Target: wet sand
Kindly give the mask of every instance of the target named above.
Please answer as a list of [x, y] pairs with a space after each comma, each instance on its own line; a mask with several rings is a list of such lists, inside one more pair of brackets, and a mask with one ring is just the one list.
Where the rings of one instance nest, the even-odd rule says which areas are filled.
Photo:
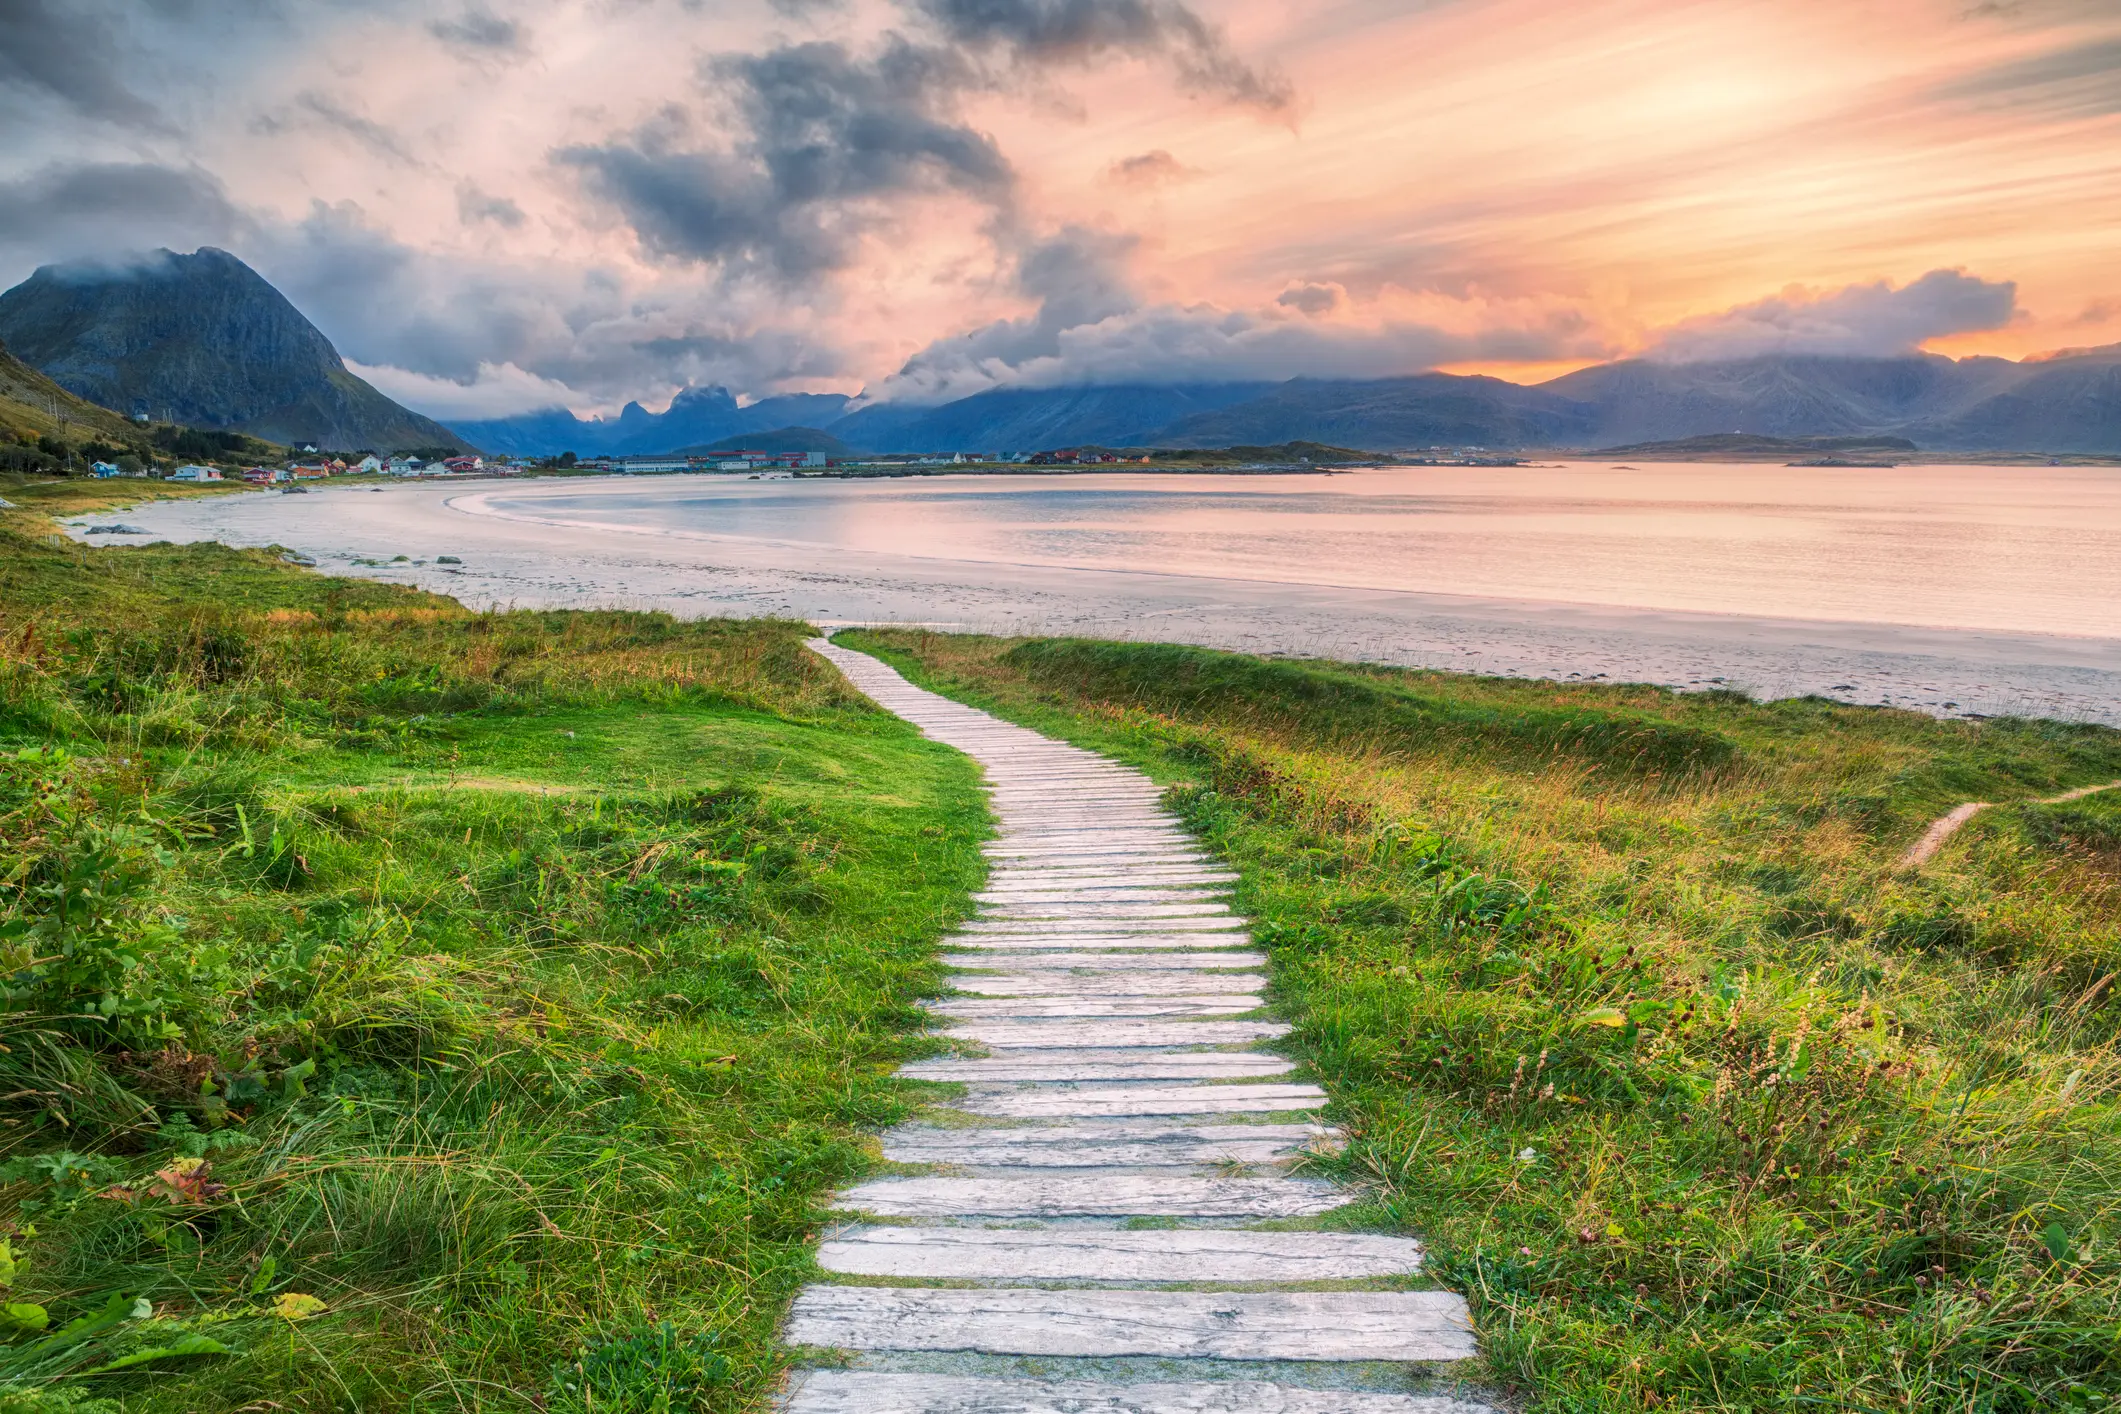
[[[270, 493], [148, 504], [122, 513], [144, 536], [98, 536], [92, 543], [217, 540], [234, 546], [282, 546], [316, 560], [322, 572], [421, 586], [473, 606], [654, 608], [687, 617], [781, 615], [833, 627], [888, 622], [1007, 634], [1081, 634], [1537, 678], [1655, 683], [1684, 688], [1732, 687], [1770, 698], [1815, 694], [1853, 703], [1894, 705], [1943, 716], [2016, 715], [2121, 725], [2121, 639], [1722, 615], [1183, 575], [938, 559], [694, 533], [555, 523], [489, 513], [480, 499], [502, 483], [426, 483], [375, 489], [330, 486], [301, 497]], [[516, 504], [542, 484], [515, 481], [504, 488]], [[104, 513], [77, 519], [73, 532], [117, 518]], [[542, 483], [566, 493], [592, 483], [577, 480]], [[460, 556], [462, 566], [435, 565], [438, 555]]]

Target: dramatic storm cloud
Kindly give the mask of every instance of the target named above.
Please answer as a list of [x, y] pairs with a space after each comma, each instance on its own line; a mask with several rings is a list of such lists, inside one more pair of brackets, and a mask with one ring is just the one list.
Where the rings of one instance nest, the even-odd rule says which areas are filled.
[[118, 45], [111, 26], [91, 10], [63, 0], [0, 0], [0, 99], [27, 94], [60, 100], [74, 120], [99, 120], [148, 129], [166, 128], [166, 119], [122, 81], [117, 70]]
[[1265, 109], [1281, 110], [1294, 99], [1290, 83], [1274, 71], [1250, 64], [1231, 50], [1220, 30], [1189, 7], [1171, 0], [917, 0], [918, 7], [937, 23], [950, 39], [982, 50], [999, 49], [1029, 64], [1089, 64], [1113, 54], [1157, 54], [1169, 57], [1184, 87]]
[[712, 262], [737, 272], [767, 271], [798, 282], [850, 264], [862, 238], [902, 198], [953, 190], [998, 208], [1007, 206], [1014, 174], [992, 139], [949, 117], [956, 96], [976, 82], [972, 71], [953, 51], [914, 45], [893, 34], [873, 56], [858, 56], [836, 43], [814, 42], [752, 55], [721, 55], [707, 64], [702, 78], [725, 94], [740, 125], [738, 140], [725, 147], [694, 147], [698, 126], [689, 110], [675, 105], [617, 142], [561, 148], [555, 158], [590, 175], [592, 189], [625, 211], [646, 251], [656, 256]]
[[661, 403], [691, 383], [723, 383], [745, 395], [830, 391], [912, 401], [1039, 383], [1481, 370], [1530, 382], [1602, 356], [1710, 359], [1758, 352], [2011, 354], [2121, 340], [2121, 12], [2086, 0], [1882, 0], [1857, 7], [1825, 0], [1467, 0], [1417, 5], [1191, 0], [0, 0], [0, 286], [44, 262], [213, 243], [253, 263], [384, 387], [449, 416]]

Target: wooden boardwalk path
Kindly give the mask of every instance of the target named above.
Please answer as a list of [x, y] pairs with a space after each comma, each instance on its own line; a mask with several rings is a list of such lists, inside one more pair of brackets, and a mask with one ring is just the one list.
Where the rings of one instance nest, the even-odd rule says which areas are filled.
[[1419, 1393], [1421, 1363], [1463, 1360], [1476, 1352], [1463, 1301], [1451, 1293], [1379, 1289], [1420, 1267], [1420, 1246], [1405, 1238], [1260, 1226], [1325, 1213], [1352, 1200], [1333, 1185], [1287, 1172], [1288, 1160], [1337, 1138], [1318, 1118], [1324, 1092], [1287, 1079], [1289, 1061], [1244, 1047], [1288, 1030], [1261, 1015], [1264, 959], [1223, 897], [1231, 880], [1159, 806], [1157, 787], [1137, 772], [915, 687], [878, 660], [817, 640], [811, 644], [872, 699], [984, 765], [1000, 830], [979, 915], [948, 943], [957, 996], [931, 1008], [987, 1056], [915, 1062], [904, 1074], [965, 1085], [961, 1123], [907, 1124], [884, 1136], [885, 1158], [935, 1171], [871, 1180], [841, 1195], [837, 1206], [883, 1220], [837, 1229], [820, 1247], [819, 1264], [837, 1278], [800, 1293], [784, 1333], [790, 1344], [849, 1352], [846, 1365], [797, 1371], [783, 1408], [803, 1414], [1490, 1414], [1488, 1406]]

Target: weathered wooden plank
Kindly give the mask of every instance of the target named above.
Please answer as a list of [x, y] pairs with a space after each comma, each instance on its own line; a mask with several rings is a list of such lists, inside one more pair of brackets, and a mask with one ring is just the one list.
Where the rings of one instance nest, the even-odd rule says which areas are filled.
[[1150, 814], [1129, 816], [1124, 812], [1103, 812], [1100, 818], [1066, 822], [1048, 818], [1044, 811], [1034, 809], [1018, 813], [1015, 823], [1006, 823], [995, 838], [1000, 842], [1036, 838], [1067, 838], [1071, 843], [1079, 839], [1131, 839], [1152, 835], [1188, 843], [1197, 843], [1196, 838], [1170, 817]]
[[911, 1079], [976, 1083], [1043, 1081], [1224, 1079], [1264, 1077], [1286, 1074], [1295, 1064], [1282, 1057], [1258, 1053], [1201, 1051], [1146, 1051], [1066, 1049], [1053, 1052], [1013, 1052], [997, 1057], [974, 1059], [937, 1059], [909, 1063], [898, 1072]]
[[1079, 973], [1053, 969], [1025, 970], [956, 974], [948, 980], [957, 991], [988, 997], [1013, 996], [1201, 996], [1257, 987], [1265, 982], [1260, 972], [1198, 969], [1131, 972], [1099, 971]]
[[1161, 808], [1157, 797], [1098, 789], [1073, 789], [1063, 792], [1035, 792], [1013, 788], [989, 792], [989, 804], [997, 816], [1021, 829], [1044, 825], [1067, 826], [1102, 825], [1152, 825], [1168, 828], [1183, 828], [1182, 823]]
[[1142, 878], [1170, 877], [1212, 883], [1235, 882], [1240, 876], [1219, 861], [1199, 864], [1131, 860], [1124, 863], [1093, 861], [1076, 864], [1044, 865], [1024, 865], [1006, 864], [995, 867], [990, 877], [1020, 879], [1051, 877], [1064, 880], [1081, 879], [1087, 880], [1106, 879], [1131, 881]]
[[1125, 811], [1101, 809], [1078, 820], [1056, 819], [1040, 811], [1025, 810], [1001, 815], [1000, 828], [986, 843], [1003, 846], [1039, 843], [1072, 847], [1146, 843], [1200, 849], [1200, 838], [1168, 818], [1131, 816]]
[[991, 871], [984, 894], [1004, 901], [1021, 897], [1028, 901], [1042, 901], [1044, 895], [1081, 897], [1085, 902], [1107, 897], [1121, 901], [1159, 901], [1165, 892], [1177, 895], [1180, 902], [1188, 898], [1221, 900], [1231, 893], [1231, 883], [1180, 874], [1144, 874], [1131, 877], [1116, 877], [1111, 872], [1056, 877], [1046, 868], [1017, 871]]
[[1016, 871], [992, 871], [986, 892], [1007, 894], [1040, 892], [1086, 894], [1109, 893], [1117, 897], [1138, 897], [1156, 890], [1169, 890], [1192, 896], [1218, 896], [1229, 893], [1231, 881], [1205, 877], [1209, 871], [1117, 873], [1109, 869], [1094, 873], [1056, 877], [1046, 870], [1031, 869]]
[[1304, 1152], [1334, 1152], [1341, 1142], [1323, 1133], [1295, 1141], [1271, 1137], [1276, 1126], [1234, 1125], [1221, 1127], [1228, 1137], [1207, 1139], [1100, 1139], [1071, 1131], [1070, 1139], [1039, 1141], [1023, 1137], [1028, 1131], [965, 1130], [941, 1131], [925, 1138], [920, 1131], [898, 1130], [883, 1136], [883, 1154], [893, 1162], [1021, 1169], [1085, 1170], [1111, 1167], [1188, 1169], [1229, 1163], [1272, 1164]]
[[1213, 890], [1141, 884], [1117, 884], [1091, 888], [1043, 886], [990, 888], [973, 895], [975, 901], [1019, 908], [1039, 906], [1124, 904], [1139, 906], [1216, 902]]
[[1463, 1299], [1448, 1292], [1229, 1292], [923, 1288], [812, 1286], [797, 1296], [785, 1334], [792, 1343], [856, 1350], [952, 1350], [1008, 1355], [1100, 1357], [1146, 1356], [1257, 1360], [1459, 1360], [1477, 1353]]
[[1009, 849], [983, 846], [982, 853], [992, 866], [1024, 869], [1081, 868], [1109, 868], [1138, 863], [1155, 863], [1173, 866], [1192, 866], [1210, 864], [1213, 860], [1196, 850], [1168, 849]]
[[875, 1179], [845, 1191], [834, 1206], [886, 1216], [1050, 1218], [1085, 1216], [1172, 1216], [1261, 1219], [1317, 1215], [1352, 1201], [1352, 1195], [1323, 1182], [1285, 1177], [1237, 1178], [1102, 1171], [1095, 1174], [1023, 1178], [943, 1176]]
[[1274, 1038], [1289, 1033], [1287, 1024], [1260, 1020], [1156, 1020], [1046, 1021], [984, 1020], [954, 1022], [948, 1034], [953, 1038], [974, 1041], [993, 1049], [1077, 1047], [1159, 1047], [1234, 1044]]
[[1038, 901], [994, 903], [983, 906], [980, 915], [983, 919], [1014, 920], [1057, 918], [1071, 920], [1195, 919], [1230, 914], [1230, 905], [1217, 901], [1196, 899], [1181, 901], [1136, 902], [1118, 901]]
[[1229, 1016], [1257, 1010], [1265, 1004], [1260, 993], [1232, 993], [1191, 996], [1167, 996], [987, 997], [956, 999], [928, 1004], [928, 1010], [940, 1016], [968, 1020], [996, 1018], [1079, 1018], [1190, 1017]]
[[1224, 950], [1241, 950], [1254, 945], [1248, 932], [1144, 933], [1069, 933], [1053, 934], [956, 934], [948, 941], [954, 949], [978, 948], [1002, 955], [1020, 951], [1047, 952], [1058, 950], [1119, 950], [1130, 949], [1197, 955], [1223, 955]]
[[1147, 842], [1103, 843], [1081, 839], [1046, 841], [1042, 842], [1023, 839], [996, 839], [983, 842], [982, 851], [992, 856], [1040, 858], [1080, 855], [1082, 863], [1102, 862], [1111, 865], [1139, 862], [1179, 863], [1208, 866], [1219, 862], [1205, 852], [1197, 840], [1188, 837], [1167, 842]]
[[796, 1374], [783, 1414], [1500, 1414], [1494, 1407], [1443, 1396], [1309, 1389], [1252, 1381], [1117, 1383], [988, 1378], [952, 1375], [820, 1369]]
[[1318, 1109], [1329, 1099], [1317, 1086], [1307, 1084], [1207, 1085], [1176, 1086], [1145, 1084], [1086, 1086], [1055, 1085], [1050, 1088], [1014, 1089], [972, 1093], [955, 1106], [972, 1113], [1001, 1117], [1036, 1118], [1067, 1116], [1096, 1117], [1259, 1113]]
[[1265, 967], [1267, 955], [1256, 951], [1194, 949], [1170, 952], [1145, 952], [1043, 951], [1019, 944], [1006, 949], [945, 952], [940, 959], [946, 966], [961, 972], [970, 970], [1008, 975], [1030, 968], [1061, 971], [1106, 971], [1129, 972], [1197, 970], [1204, 968], [1246, 968]]
[[1107, 934], [1158, 934], [1244, 932], [1251, 926], [1248, 918], [1227, 915], [1207, 918], [1169, 917], [1135, 919], [1117, 918], [1085, 918], [1077, 920], [1003, 919], [975, 919], [960, 925], [960, 935], [1014, 935], [1047, 933], [1084, 935]]
[[816, 1259], [825, 1270], [860, 1275], [903, 1277], [1198, 1282], [1298, 1282], [1354, 1279], [1413, 1273], [1420, 1269], [1421, 1245], [1408, 1239], [1360, 1234], [1192, 1229], [1137, 1231], [1073, 1228], [1014, 1230], [920, 1227], [859, 1227], [825, 1240]]

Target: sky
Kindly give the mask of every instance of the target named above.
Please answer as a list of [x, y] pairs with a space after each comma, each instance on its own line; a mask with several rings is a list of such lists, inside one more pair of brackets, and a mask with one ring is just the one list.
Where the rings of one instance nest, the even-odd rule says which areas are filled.
[[2121, 340], [2121, 0], [445, 0], [0, 0], [0, 287], [46, 263], [215, 244], [249, 261], [325, 331], [356, 370], [411, 407], [461, 420], [564, 404], [586, 415], [718, 383], [747, 398], [811, 390], [929, 403], [1001, 386], [1401, 375], [1437, 368], [1531, 381], [1618, 356], [1697, 360], [1767, 353], [2023, 355]]

